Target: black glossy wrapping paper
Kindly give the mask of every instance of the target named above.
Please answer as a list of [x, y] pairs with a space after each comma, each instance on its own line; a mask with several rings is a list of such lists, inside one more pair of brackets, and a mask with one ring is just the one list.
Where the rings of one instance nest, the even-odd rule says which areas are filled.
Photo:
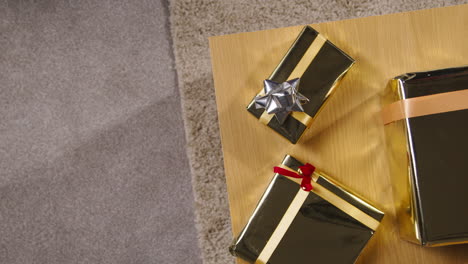
[[[304, 73], [300, 78], [299, 92], [311, 100], [303, 106], [305, 113], [314, 118], [328, 98], [327, 96], [329, 92], [343, 76], [346, 71], [353, 65], [354, 60], [328, 40], [327, 40], [314, 59]], [[267, 78], [279, 83], [285, 82], [309, 47], [315, 39], [319, 33], [308, 25], [302, 31], [298, 37], [273, 73]], [[281, 125], [276, 118], [272, 118], [268, 126], [290, 141], [295, 144], [307, 128], [304, 124], [290, 116]], [[258, 119], [262, 114], [264, 109], [256, 109], [253, 100], [246, 109]]]
[[[468, 151], [468, 110], [461, 110], [406, 119], [408, 139], [410, 143], [408, 147], [410, 157], [414, 162], [411, 167], [414, 185], [411, 190], [415, 199], [417, 217], [419, 221], [418, 226], [421, 236], [419, 240], [422, 245], [433, 245], [468, 242]], [[403, 99], [468, 89], [468, 67], [462, 67], [426, 72], [410, 73], [394, 78], [400, 81]]]
[[[362, 250], [374, 233], [372, 229], [364, 225], [311, 191], [304, 203], [273, 254], [267, 263], [274, 264], [293, 263], [297, 264], [308, 263], [354, 263]], [[235, 240], [230, 249], [231, 253], [250, 262], [254, 263], [283, 216], [300, 187], [298, 184], [281, 175], [276, 174], [263, 196], [245, 228]], [[356, 197], [343, 190], [321, 176], [315, 184], [319, 184], [331, 191], [343, 199], [354, 205], [375, 219], [379, 221], [383, 218], [383, 213], [366, 203], [359, 202]], [[290, 156], [286, 156], [283, 162], [288, 167], [296, 169], [303, 164]]]

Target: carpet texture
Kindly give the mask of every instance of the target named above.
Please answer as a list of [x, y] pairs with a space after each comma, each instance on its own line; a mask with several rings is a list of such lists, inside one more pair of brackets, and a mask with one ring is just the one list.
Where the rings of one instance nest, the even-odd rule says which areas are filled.
[[313, 23], [398, 12], [466, 3], [466, 0], [451, 0], [447, 1], [431, 0], [380, 0], [376, 1], [368, 0], [292, 1], [286, 0], [272, 1], [250, 0], [170, 0], [171, 28], [183, 110], [183, 115], [187, 138], [188, 154], [192, 173], [198, 234], [204, 263], [234, 263], [234, 258], [229, 255], [227, 248], [232, 239], [230, 220], [217, 118], [215, 98], [212, 79], [208, 43], [208, 37], [218, 35]]
[[0, 264], [127, 263], [150, 264], [201, 263], [194, 222], [192, 191], [179, 98], [173, 61], [168, 19], [167, 2], [159, 0], [149, 1], [100, 0], [92, 1], [34, 1], [0, 0]]

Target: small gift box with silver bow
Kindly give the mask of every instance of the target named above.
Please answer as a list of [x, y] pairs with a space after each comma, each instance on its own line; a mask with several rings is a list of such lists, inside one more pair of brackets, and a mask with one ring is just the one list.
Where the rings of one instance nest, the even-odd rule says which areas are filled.
[[339, 81], [354, 63], [354, 60], [311, 27], [306, 26], [271, 75], [264, 81], [262, 90], [256, 95], [247, 108], [260, 122], [268, 126], [295, 144], [314, 119], [332, 93]]
[[[364, 199], [355, 194], [329, 177], [309, 163], [305, 164], [288, 155], [279, 166], [274, 168], [275, 175], [260, 200], [252, 215], [230, 248], [232, 254], [251, 263], [260, 264], [282, 264], [287, 263], [302, 264], [317, 263], [338, 264], [354, 263], [379, 226], [384, 214]], [[295, 177], [299, 182], [292, 181]], [[369, 263], [365, 259], [362, 263]]]

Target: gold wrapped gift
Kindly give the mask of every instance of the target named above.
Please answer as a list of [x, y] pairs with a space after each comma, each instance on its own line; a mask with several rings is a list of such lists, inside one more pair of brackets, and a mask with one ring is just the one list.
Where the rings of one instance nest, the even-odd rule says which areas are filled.
[[468, 211], [465, 205], [468, 201], [468, 164], [466, 152], [468, 148], [468, 67], [461, 67], [425, 72], [408, 73], [394, 78], [389, 83], [384, 100], [383, 116], [384, 120], [394, 194], [401, 237], [409, 241], [426, 246], [438, 246], [468, 242]]
[[[306, 26], [299, 35], [274, 71], [267, 79], [277, 83], [281, 83], [300, 77], [299, 92], [310, 100], [309, 102], [303, 105], [304, 112], [292, 112], [282, 124], [275, 118], [273, 114], [269, 114], [263, 109], [257, 109], [254, 100], [248, 105], [247, 110], [263, 123], [290, 141], [295, 144], [308, 127], [310, 126], [333, 92], [338, 83], [354, 63], [353, 59], [320, 34], [310, 26]], [[259, 81], [259, 91], [258, 95], [262, 95], [261, 83]]]
[[347, 189], [322, 172], [315, 170], [308, 179], [308, 184], [312, 183], [313, 187], [312, 191], [306, 191], [300, 188], [299, 184], [281, 174], [304, 174], [303, 163], [288, 155], [279, 166], [281, 171], [275, 175], [246, 225], [230, 248], [231, 253], [251, 263], [259, 264], [264, 263], [276, 264], [291, 263], [299, 264], [314, 263], [326, 263], [333, 264], [354, 263], [361, 252], [380, 224], [384, 214], [362, 198]]

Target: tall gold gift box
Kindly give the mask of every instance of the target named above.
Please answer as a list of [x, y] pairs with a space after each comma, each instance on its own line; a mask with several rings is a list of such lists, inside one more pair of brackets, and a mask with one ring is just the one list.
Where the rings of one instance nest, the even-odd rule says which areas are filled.
[[[468, 90], [468, 67], [459, 67], [426, 72], [409, 73], [396, 77], [389, 82], [384, 101], [386, 106], [396, 102], [402, 102], [408, 105], [400, 104], [400, 108], [407, 107], [404, 111], [421, 112], [428, 111], [433, 113], [411, 117], [407, 115], [400, 120], [386, 124], [385, 129], [394, 195], [401, 237], [412, 242], [425, 246], [439, 246], [463, 243], [468, 243], [468, 154], [468, 110], [463, 108], [456, 110], [453, 105], [459, 104], [463, 105], [465, 100], [460, 100], [460, 95], [467, 95]], [[414, 105], [408, 104], [408, 100], [419, 103], [418, 108]], [[438, 108], [448, 110], [436, 113]], [[441, 101], [448, 97], [452, 100]], [[432, 101], [432, 103], [420, 103]]]

